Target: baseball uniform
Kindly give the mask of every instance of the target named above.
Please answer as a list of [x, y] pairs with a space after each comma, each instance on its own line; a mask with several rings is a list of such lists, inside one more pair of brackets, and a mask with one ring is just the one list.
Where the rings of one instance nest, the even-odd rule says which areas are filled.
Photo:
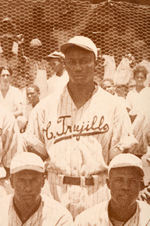
[[[45, 159], [48, 155], [51, 160], [51, 149], [52, 145], [56, 145], [58, 143], [62, 144], [62, 148], [67, 141], [70, 148], [73, 145], [68, 141], [72, 139], [77, 142], [83, 140], [85, 144], [87, 141], [87, 146], [95, 146], [97, 142], [100, 144], [105, 162], [108, 164], [111, 159], [117, 154], [121, 152], [120, 150], [131, 146], [134, 142], [132, 139], [132, 134], [130, 121], [126, 109], [118, 102], [116, 98], [99, 87], [96, 86], [92, 96], [83, 106], [78, 109], [75, 105], [66, 86], [60, 96], [52, 95], [46, 98], [33, 109], [28, 125], [27, 130], [28, 137], [30, 138], [34, 136], [34, 141], [38, 148], [34, 147]], [[89, 192], [86, 196], [87, 201], [83, 206], [82, 210], [99, 202], [108, 197], [105, 192], [101, 192], [101, 195], [96, 193], [99, 187], [104, 187], [104, 182], [100, 182], [89, 186], [89, 190], [84, 188], [84, 192]], [[64, 156], [60, 157], [60, 152], [55, 153], [58, 162], [64, 161], [68, 159], [67, 150]], [[74, 163], [78, 171], [77, 177], [83, 176], [79, 167], [78, 161]], [[50, 189], [54, 198], [58, 197], [57, 193], [61, 193], [54, 189]], [[67, 176], [72, 176], [71, 165], [70, 164], [70, 169], [67, 173]], [[92, 154], [92, 149], [90, 157], [97, 166], [94, 156]], [[100, 173], [99, 179], [103, 181], [104, 175]], [[63, 175], [65, 173], [62, 168], [59, 173]], [[89, 166], [89, 176], [93, 173]], [[55, 182], [56, 177], [50, 179], [50, 175], [49, 180]], [[94, 171], [101, 171], [98, 166]], [[70, 194], [74, 192], [74, 188], [71, 188]], [[78, 213], [71, 210], [74, 216]], [[69, 185], [65, 184], [66, 187], [71, 187], [74, 185]], [[61, 195], [63, 192], [64, 183], [63, 183]], [[77, 187], [82, 187], [80, 182]], [[55, 175], [58, 169], [56, 166]], [[58, 189], [61, 190], [61, 184]], [[70, 162], [74, 161], [74, 157]], [[85, 161], [85, 156], [82, 157]], [[65, 146], [64, 149], [68, 149]]]
[[13, 201], [13, 197], [12, 196], [8, 196], [4, 198], [2, 198], [0, 204], [1, 208], [0, 219], [0, 225], [11, 226], [71, 226], [73, 222], [72, 223], [72, 218], [70, 213], [62, 206], [57, 202], [56, 201], [45, 196], [42, 197], [42, 200], [40, 205], [38, 209], [32, 214], [27, 221], [23, 223], [20, 219], [14, 207]]
[[77, 217], [75, 222], [75, 226], [111, 226], [115, 225], [134, 226], [138, 226], [142, 225], [145, 226], [149, 226], [150, 224], [150, 215], [149, 217], [150, 206], [144, 202], [140, 201], [136, 202], [138, 203], [138, 206], [135, 214], [126, 222], [117, 221], [112, 219], [112, 220], [109, 219], [108, 212], [108, 201], [99, 204], [85, 211], [78, 216]]

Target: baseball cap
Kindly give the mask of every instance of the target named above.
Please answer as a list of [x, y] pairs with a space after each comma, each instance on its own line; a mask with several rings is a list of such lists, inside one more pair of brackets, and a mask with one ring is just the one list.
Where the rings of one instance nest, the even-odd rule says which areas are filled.
[[33, 39], [30, 41], [30, 47], [37, 47], [42, 46], [42, 45], [41, 41], [37, 38]]
[[69, 47], [76, 46], [84, 49], [90, 51], [94, 53], [97, 60], [97, 57], [98, 53], [97, 48], [93, 41], [87, 37], [83, 36], [74, 36], [74, 37], [70, 39], [67, 43], [63, 44], [60, 48], [61, 52], [63, 52], [65, 54], [66, 51]]
[[65, 57], [63, 53], [56, 51], [55, 51], [51, 53], [45, 58], [49, 59], [47, 58], [55, 58], [58, 59], [56, 58], [60, 59], [64, 59]]
[[117, 168], [128, 167], [135, 167], [141, 170], [143, 177], [144, 175], [144, 171], [142, 166], [142, 162], [141, 159], [140, 159], [134, 155], [129, 153], [123, 153], [125, 154], [120, 154], [114, 157], [111, 161], [108, 167], [108, 174], [109, 174], [111, 169]]
[[29, 152], [23, 152], [21, 153], [17, 153], [13, 158], [10, 165], [10, 174], [13, 174], [23, 170], [31, 170], [36, 171], [42, 173], [44, 173], [45, 172], [44, 163], [42, 159], [37, 155], [33, 153]]

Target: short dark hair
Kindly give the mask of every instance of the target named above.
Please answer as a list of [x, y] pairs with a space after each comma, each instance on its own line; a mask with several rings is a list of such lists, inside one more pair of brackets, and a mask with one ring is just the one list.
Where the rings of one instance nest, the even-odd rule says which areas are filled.
[[26, 88], [26, 89], [30, 88], [34, 88], [34, 89], [40, 96], [40, 90], [38, 86], [34, 84], [29, 84]]
[[137, 66], [136, 67], [133, 71], [133, 76], [135, 80], [135, 78], [137, 73], [142, 72], [144, 74], [145, 80], [147, 77], [148, 72], [147, 69], [146, 70], [145, 66], [139, 65]]
[[9, 67], [4, 66], [0, 67], [0, 76], [3, 70], [8, 70], [11, 76], [12, 76], [13, 72], [11, 68]]

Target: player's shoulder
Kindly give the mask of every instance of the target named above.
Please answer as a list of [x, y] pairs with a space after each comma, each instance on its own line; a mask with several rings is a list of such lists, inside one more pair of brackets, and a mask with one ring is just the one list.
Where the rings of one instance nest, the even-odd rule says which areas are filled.
[[139, 208], [145, 212], [146, 211], [148, 211], [150, 214], [150, 205], [148, 204], [144, 201], [138, 201], [140, 200], [137, 201], [139, 207], [141, 207]]
[[0, 197], [0, 207], [1, 211], [4, 210], [5, 212], [6, 208], [10, 207], [9, 206], [11, 201], [12, 201], [12, 197], [14, 196], [10, 195], [6, 195], [8, 194], [1, 196]]
[[114, 105], [119, 104], [119, 101], [118, 96], [114, 95], [111, 94], [100, 87], [98, 87], [97, 91], [97, 95], [100, 100], [101, 101], [105, 101], [105, 105], [107, 103]]
[[70, 212], [60, 203], [52, 198], [49, 197], [45, 195], [42, 195], [42, 200], [43, 200], [46, 211], [46, 212], [50, 212], [48, 213], [61, 216], [66, 215], [71, 216]]
[[94, 207], [89, 208], [82, 212], [77, 216], [75, 221], [78, 226], [78, 223], [80, 223], [84, 222], [84, 225], [88, 225], [88, 223], [93, 223], [95, 222], [103, 216], [104, 216], [105, 213], [107, 213], [108, 201], [103, 201], [105, 202], [102, 202], [98, 204], [93, 206]]

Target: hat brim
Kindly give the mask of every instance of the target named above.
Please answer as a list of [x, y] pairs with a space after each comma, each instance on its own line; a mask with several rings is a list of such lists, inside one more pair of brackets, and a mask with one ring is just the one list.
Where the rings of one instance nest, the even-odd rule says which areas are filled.
[[73, 47], [77, 47], [87, 50], [91, 52], [95, 55], [94, 51], [87, 47], [88, 46], [73, 43], [67, 43], [63, 45], [60, 47], [61, 52], [63, 52], [65, 54], [68, 48]]

